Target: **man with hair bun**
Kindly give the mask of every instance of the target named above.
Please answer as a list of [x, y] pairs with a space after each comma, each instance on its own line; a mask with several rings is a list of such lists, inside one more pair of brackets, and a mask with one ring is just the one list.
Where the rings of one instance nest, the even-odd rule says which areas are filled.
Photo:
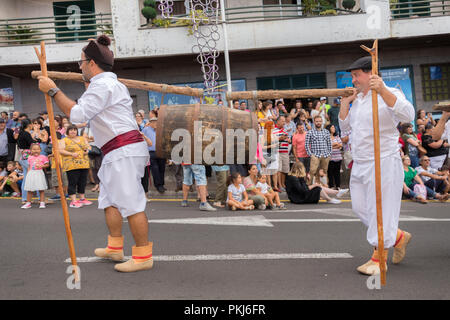
[[123, 218], [127, 218], [135, 243], [132, 249], [132, 259], [115, 265], [115, 270], [122, 272], [132, 272], [149, 269], [153, 267], [152, 250], [153, 243], [148, 241], [148, 221], [145, 211], [147, 201], [141, 182], [149, 156], [146, 145], [134, 119], [132, 107], [132, 100], [126, 87], [117, 80], [117, 76], [111, 72], [114, 62], [113, 52], [108, 48], [112, 41], [106, 36], [102, 35], [95, 40], [91, 38], [88, 44], [82, 49], [81, 58], [78, 63], [85, 81], [86, 91], [76, 102], [67, 97], [50, 78], [39, 76], [39, 89], [53, 97], [59, 108], [70, 118], [70, 122], [75, 123], [89, 122], [96, 144], [101, 148], [104, 156], [98, 175], [100, 182], [99, 209], [104, 209], [106, 222], [109, 231], [107, 247], [94, 250], [97, 256], [115, 261], [120, 261], [124, 259], [122, 225]]

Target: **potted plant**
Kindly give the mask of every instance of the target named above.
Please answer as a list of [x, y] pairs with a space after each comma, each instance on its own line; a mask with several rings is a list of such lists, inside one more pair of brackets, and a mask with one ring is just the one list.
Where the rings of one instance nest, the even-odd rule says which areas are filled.
[[353, 8], [356, 4], [355, 0], [343, 0], [342, 4], [343, 8], [349, 10], [353, 9]]
[[145, 0], [143, 4], [144, 6], [141, 11], [142, 15], [146, 18], [147, 22], [147, 25], [151, 23], [156, 17], [157, 16], [156, 5], [156, 1], [154, 0]]

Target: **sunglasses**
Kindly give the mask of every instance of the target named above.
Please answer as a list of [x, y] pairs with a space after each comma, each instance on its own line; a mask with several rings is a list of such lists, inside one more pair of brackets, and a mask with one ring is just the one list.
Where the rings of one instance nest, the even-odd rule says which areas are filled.
[[80, 68], [81, 66], [84, 60], [85, 61], [89, 61], [92, 59], [85, 59], [83, 60], [84, 59], [77, 61]]

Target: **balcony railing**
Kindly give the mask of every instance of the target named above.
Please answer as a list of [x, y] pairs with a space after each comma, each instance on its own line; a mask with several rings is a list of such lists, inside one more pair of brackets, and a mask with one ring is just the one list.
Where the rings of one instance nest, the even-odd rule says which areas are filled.
[[48, 17], [6, 19], [0, 20], [0, 46], [25, 45], [36, 44], [43, 40], [48, 43], [84, 41], [90, 38], [95, 38], [101, 34], [106, 34], [113, 38], [113, 34], [111, 13], [89, 13], [87, 14], [80, 14], [74, 17], [73, 15], [60, 15]]
[[[319, 5], [311, 7], [307, 7], [300, 5], [283, 5], [267, 5], [257, 6], [235, 7], [227, 8], [225, 9], [226, 19], [228, 23], [259, 21], [289, 19], [296, 19], [315, 16], [338, 15], [343, 15], [354, 14], [362, 12], [360, 9], [358, 11], [354, 11], [338, 8], [323, 7]], [[159, 17], [153, 21], [153, 23], [141, 25], [142, 28], [149, 27], [173, 27], [192, 26], [192, 17], [195, 16], [200, 23], [207, 21], [206, 15], [203, 15], [201, 11], [195, 13], [176, 15], [166, 19]], [[220, 11], [218, 11], [215, 16], [218, 23], [221, 23]]]
[[406, 18], [435, 17], [438, 16], [446, 16], [450, 15], [450, 0], [395, 0], [391, 2], [391, 16], [393, 19]]

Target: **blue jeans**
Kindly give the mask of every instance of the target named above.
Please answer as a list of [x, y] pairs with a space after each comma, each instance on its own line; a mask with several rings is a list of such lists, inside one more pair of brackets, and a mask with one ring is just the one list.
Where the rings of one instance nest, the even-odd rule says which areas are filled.
[[410, 166], [415, 169], [416, 168], [420, 165], [419, 162], [419, 158], [418, 156], [410, 155], [409, 156], [411, 161], [411, 165]]
[[[430, 188], [426, 185], [425, 185], [427, 192], [427, 197], [428, 199], [432, 199], [435, 198], [436, 192]], [[415, 185], [418, 184], [416, 181], [413, 181], [411, 185], [407, 187], [411, 188], [410, 189], [410, 194], [411, 192], [415, 194], [412, 190], [413, 190]]]

